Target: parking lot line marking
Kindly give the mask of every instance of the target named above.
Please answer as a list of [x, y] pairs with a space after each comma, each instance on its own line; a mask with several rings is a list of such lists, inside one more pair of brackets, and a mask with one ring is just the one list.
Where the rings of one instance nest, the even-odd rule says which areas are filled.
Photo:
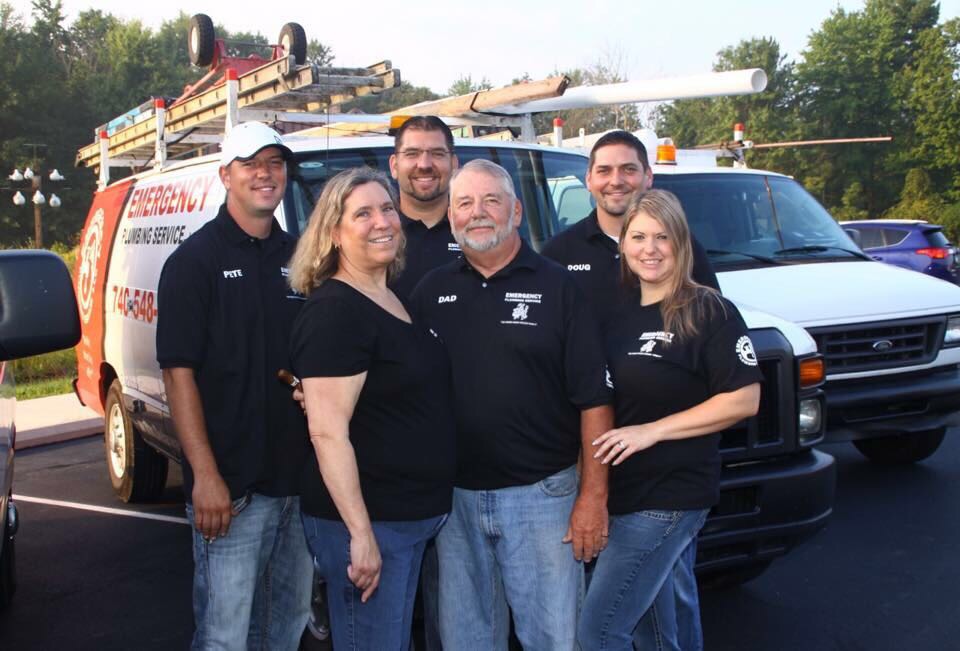
[[107, 514], [116, 515], [181, 524], [189, 525], [190, 523], [186, 518], [138, 512], [114, 508], [96, 506], [72, 502], [13, 494], [13, 500], [18, 501], [83, 510]]

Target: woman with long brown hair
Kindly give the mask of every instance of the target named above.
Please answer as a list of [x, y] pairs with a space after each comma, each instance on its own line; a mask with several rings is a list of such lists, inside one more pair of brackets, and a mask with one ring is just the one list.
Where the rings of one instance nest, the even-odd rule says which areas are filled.
[[[611, 466], [608, 507], [611, 517], [608, 546], [598, 558], [582, 612], [578, 635], [583, 649], [632, 649], [635, 637], [639, 648], [680, 649], [679, 639], [699, 639], [699, 631], [680, 631], [674, 609], [675, 595], [671, 578], [675, 564], [685, 562], [683, 552], [702, 526], [709, 509], [719, 499], [719, 432], [758, 411], [761, 376], [746, 327], [735, 306], [713, 290], [691, 280], [692, 256], [689, 230], [679, 200], [669, 192], [652, 190], [634, 197], [624, 219], [620, 242], [623, 282], [631, 290], [605, 333], [610, 379], [614, 386], [616, 427], [595, 440], [595, 456]], [[682, 623], [699, 628], [699, 621]]]

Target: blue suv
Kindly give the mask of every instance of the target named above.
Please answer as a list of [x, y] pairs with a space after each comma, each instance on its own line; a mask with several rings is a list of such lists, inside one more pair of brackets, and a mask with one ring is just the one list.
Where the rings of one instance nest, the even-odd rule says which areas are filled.
[[840, 223], [842, 227], [867, 254], [879, 261], [924, 273], [956, 284], [960, 279], [957, 257], [957, 249], [950, 243], [941, 226], [920, 220], [859, 220]]

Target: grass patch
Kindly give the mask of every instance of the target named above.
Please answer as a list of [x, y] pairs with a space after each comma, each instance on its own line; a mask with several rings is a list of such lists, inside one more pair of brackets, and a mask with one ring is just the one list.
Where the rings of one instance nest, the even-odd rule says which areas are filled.
[[72, 377], [68, 378], [55, 378], [24, 383], [16, 382], [16, 398], [19, 400], [26, 400], [38, 398], [73, 393]]
[[16, 381], [24, 383], [31, 383], [44, 380], [63, 378], [70, 380], [77, 376], [76, 353], [73, 348], [21, 359], [14, 361], [13, 365]]

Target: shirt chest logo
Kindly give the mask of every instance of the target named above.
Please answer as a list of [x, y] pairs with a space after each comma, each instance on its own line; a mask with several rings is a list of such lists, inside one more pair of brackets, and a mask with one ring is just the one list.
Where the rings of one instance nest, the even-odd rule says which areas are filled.
[[662, 358], [662, 354], [658, 352], [662, 346], [658, 347], [658, 344], [669, 344], [673, 341], [674, 333], [659, 331], [642, 332], [638, 340], [644, 343], [640, 346], [639, 350], [627, 352], [631, 356], [646, 356], [658, 358]]
[[459, 244], [455, 242], [447, 242], [447, 248], [448, 252], [460, 254], [461, 253], [461, 249]]
[[569, 271], [591, 271], [591, 265], [588, 263], [584, 263], [580, 264], [570, 264], [566, 266]]
[[438, 296], [438, 304], [452, 303], [457, 301], [457, 295], [448, 295], [444, 296]]
[[224, 278], [231, 279], [239, 278], [243, 277], [242, 270], [240, 269], [235, 269], [233, 270], [223, 270], [223, 274]]
[[504, 295], [504, 301], [510, 311], [508, 318], [499, 322], [504, 325], [514, 325], [537, 326], [537, 322], [531, 320], [531, 306], [541, 304], [542, 300], [542, 294], [538, 293], [518, 292], [506, 292]]

